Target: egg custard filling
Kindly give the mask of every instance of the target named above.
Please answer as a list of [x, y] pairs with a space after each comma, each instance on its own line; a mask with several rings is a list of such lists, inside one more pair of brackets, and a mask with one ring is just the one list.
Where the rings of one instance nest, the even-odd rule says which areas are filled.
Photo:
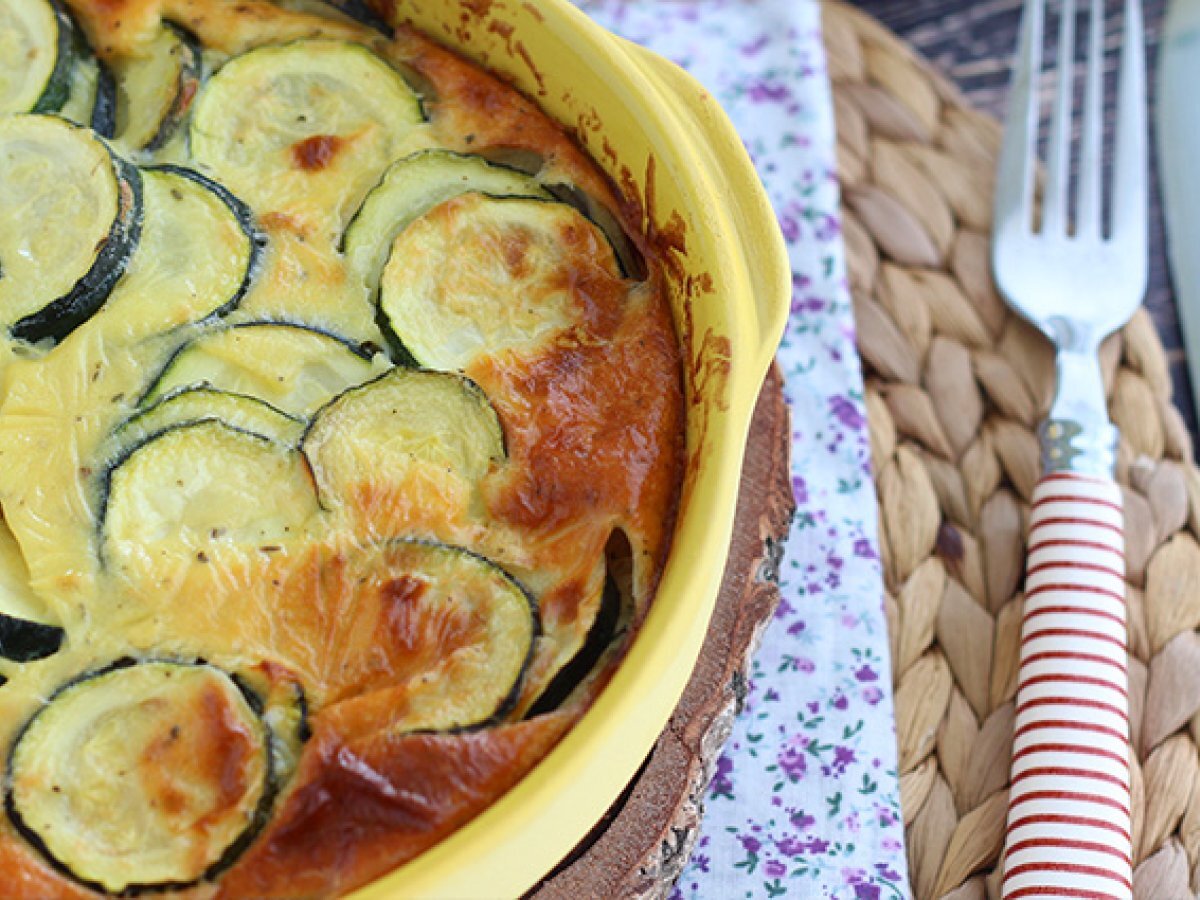
[[608, 181], [563, 131], [514, 89], [419, 34], [387, 22], [386, 7], [341, 0], [3, 0], [0, 18], [0, 756], [5, 760], [0, 841], [0, 880], [6, 898], [135, 896], [147, 892], [193, 898], [334, 897], [361, 886], [422, 853], [491, 804], [529, 772], [595, 701], [644, 618], [666, 560], [682, 478], [684, 410], [680, 353], [657, 259]]

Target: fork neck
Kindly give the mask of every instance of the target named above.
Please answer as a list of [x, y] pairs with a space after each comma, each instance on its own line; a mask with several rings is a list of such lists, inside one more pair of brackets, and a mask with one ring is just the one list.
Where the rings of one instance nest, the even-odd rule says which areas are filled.
[[1042, 451], [1043, 472], [1048, 474], [1067, 472], [1107, 479], [1112, 479], [1115, 469], [1119, 433], [1109, 420], [1103, 379], [1096, 346], [1060, 347], [1057, 353], [1057, 390], [1048, 419], [1041, 427], [1039, 433]]

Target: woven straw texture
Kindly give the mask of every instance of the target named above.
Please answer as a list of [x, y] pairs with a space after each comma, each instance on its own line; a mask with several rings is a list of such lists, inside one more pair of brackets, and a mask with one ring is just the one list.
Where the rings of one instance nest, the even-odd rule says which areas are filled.
[[[844, 189], [844, 221], [875, 472], [894, 679], [902, 798], [913, 890], [916, 898], [998, 898], [1018, 655], [1028, 501], [1040, 472], [1036, 425], [1049, 410], [1054, 378], [1053, 353], [1038, 333], [1008, 312], [990, 280], [988, 256], [993, 174], [1000, 135], [999, 124], [969, 109], [959, 93], [879, 23], [848, 6], [828, 0], [824, 22], [837, 117], [840, 178]], [[1122, 432], [1118, 476], [1124, 496], [1127, 544], [1136, 897], [1159, 900], [1194, 896], [1200, 885], [1200, 475], [1192, 463], [1191, 437], [1171, 401], [1167, 362], [1150, 318], [1143, 309], [1102, 351], [1111, 416]]]

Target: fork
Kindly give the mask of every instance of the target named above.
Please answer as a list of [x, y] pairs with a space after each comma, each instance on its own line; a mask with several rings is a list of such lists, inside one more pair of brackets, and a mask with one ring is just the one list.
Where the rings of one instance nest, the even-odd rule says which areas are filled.
[[1014, 70], [1013, 96], [999, 162], [991, 258], [998, 288], [1009, 303], [1056, 345], [1057, 389], [1048, 420], [1040, 428], [1043, 473], [1032, 498], [1020, 664], [1002, 888], [1002, 898], [1131, 898], [1132, 866], [1123, 519], [1120, 490], [1114, 478], [1118, 433], [1108, 418], [1098, 352], [1100, 341], [1127, 322], [1142, 301], [1148, 278], [1148, 191], [1144, 45], [1141, 0], [1126, 0], [1111, 198], [1111, 227], [1103, 227], [1102, 123], [1104, 3], [1091, 0], [1076, 209], [1071, 209], [1069, 182], [1076, 18], [1076, 0], [1063, 0], [1057, 48], [1057, 78], [1040, 218], [1035, 226], [1035, 194], [1045, 0], [1027, 0]]

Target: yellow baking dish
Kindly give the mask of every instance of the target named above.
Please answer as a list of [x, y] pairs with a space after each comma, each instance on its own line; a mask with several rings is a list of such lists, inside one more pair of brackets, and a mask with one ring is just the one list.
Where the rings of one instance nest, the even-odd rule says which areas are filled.
[[531, 774], [484, 813], [422, 856], [353, 894], [356, 900], [423, 897], [466, 898], [519, 897], [576, 847], [635, 774], [669, 718], [694, 667], [720, 585], [732, 529], [745, 442], [754, 404], [787, 320], [791, 277], [785, 247], [769, 203], [737, 134], [717, 103], [701, 86], [673, 64], [605, 31], [564, 0], [395, 0], [395, 22], [407, 22], [507, 79], [573, 132], [625, 195], [639, 205], [643, 228], [663, 254], [673, 308], [684, 353], [688, 400], [687, 471], [679, 523], [657, 598], [623, 665], [592, 709]]

